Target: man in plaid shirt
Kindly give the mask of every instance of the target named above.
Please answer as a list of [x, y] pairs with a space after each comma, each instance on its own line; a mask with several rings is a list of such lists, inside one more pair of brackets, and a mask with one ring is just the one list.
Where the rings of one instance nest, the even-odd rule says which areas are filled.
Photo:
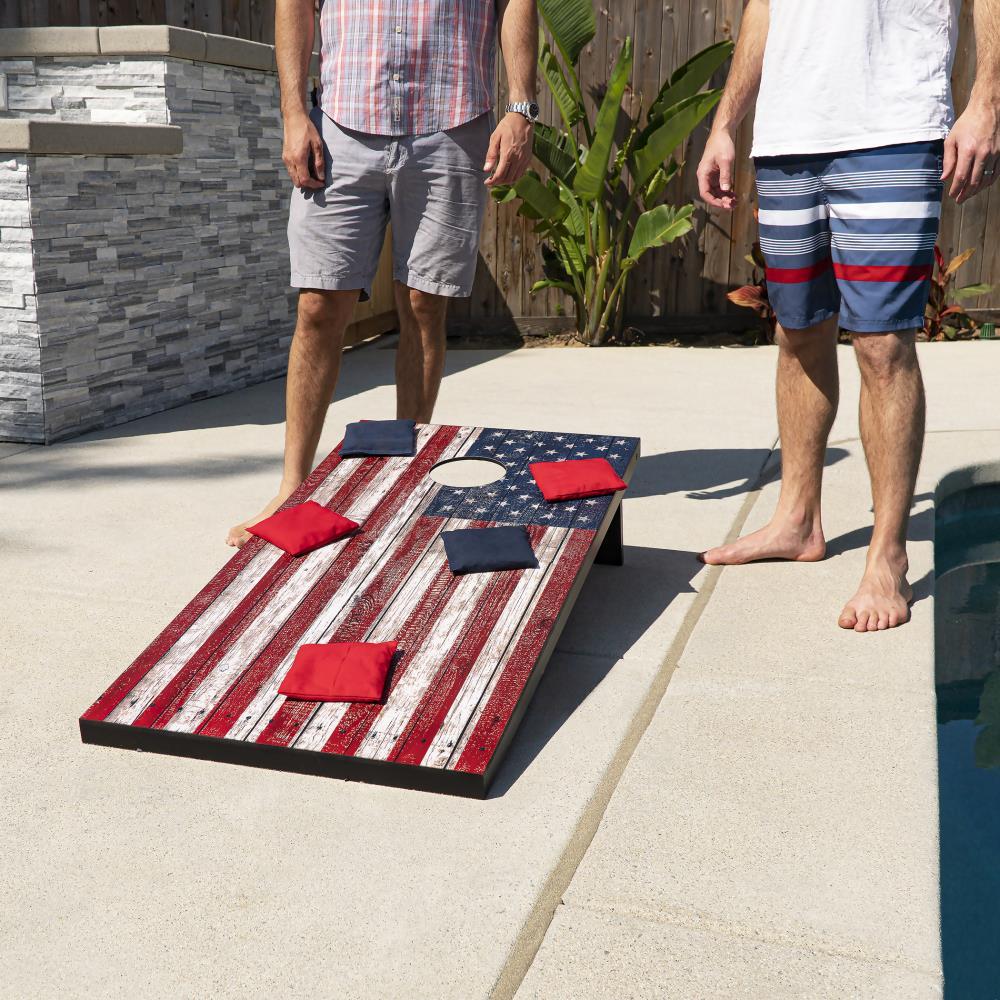
[[[284, 471], [278, 494], [258, 515], [232, 528], [226, 541], [237, 548], [250, 538], [245, 528], [273, 513], [311, 472], [326, 412], [337, 382], [344, 335], [358, 301], [369, 296], [388, 222], [392, 224], [393, 268], [400, 333], [396, 367], [397, 417], [430, 421], [443, 372], [447, 298], [470, 295], [476, 267], [479, 233], [491, 185], [514, 183], [526, 170], [531, 158], [538, 28], [535, 0], [320, 0], [321, 80], [319, 108], [306, 108], [308, 69], [314, 38], [314, 0], [276, 0], [276, 45], [284, 134], [283, 158], [294, 186], [288, 230], [292, 285], [299, 288], [297, 323], [288, 361]], [[510, 101], [498, 125], [493, 120], [492, 97], [498, 32], [506, 68]]]

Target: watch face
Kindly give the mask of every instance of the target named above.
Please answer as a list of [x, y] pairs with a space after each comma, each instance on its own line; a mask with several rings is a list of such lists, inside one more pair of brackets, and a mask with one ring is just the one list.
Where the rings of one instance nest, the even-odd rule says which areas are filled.
[[540, 113], [540, 106], [536, 103], [533, 102], [529, 104], [529, 114], [531, 118], [538, 118]]

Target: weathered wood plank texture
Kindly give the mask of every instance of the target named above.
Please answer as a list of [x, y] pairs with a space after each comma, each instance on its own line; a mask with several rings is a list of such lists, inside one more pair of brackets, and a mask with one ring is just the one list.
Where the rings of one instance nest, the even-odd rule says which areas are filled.
[[[582, 81], [591, 101], [598, 97], [624, 37], [631, 34], [636, 44], [635, 92], [628, 97], [628, 108], [634, 111], [643, 97], [647, 106], [660, 81], [695, 51], [715, 41], [736, 36], [741, 18], [741, 0], [594, 0], [599, 32], [581, 59]], [[636, 318], [728, 311], [725, 292], [747, 279], [750, 269], [744, 259], [754, 237], [753, 199], [747, 196], [732, 217], [698, 208], [696, 232], [683, 241], [650, 254], [633, 276], [628, 297], [629, 314]], [[1, 5], [0, 27], [85, 24], [167, 23], [273, 43], [274, 0], [10, 0]], [[532, 296], [528, 291], [541, 272], [538, 249], [529, 225], [508, 205], [489, 211], [484, 227], [476, 286], [470, 300], [453, 304], [452, 319], [466, 322], [501, 317], [546, 317], [562, 314], [570, 303], [551, 290]], [[970, 304], [984, 308], [1000, 308], [1000, 241], [985, 239], [1000, 228], [1000, 188], [996, 187], [961, 207], [945, 204], [940, 244], [947, 257], [972, 246], [978, 253], [960, 275], [964, 282], [983, 281], [998, 285], [997, 291]], [[974, 0], [965, 0], [953, 83], [958, 107], [964, 106], [974, 75], [975, 62], [972, 17]], [[679, 202], [696, 196], [694, 171], [708, 128], [704, 125], [697, 130], [688, 148], [686, 169], [671, 187], [671, 197]], [[740, 132], [739, 190], [752, 195], [752, 172], [748, 159], [751, 128], [748, 122]], [[540, 88], [539, 100], [546, 120], [558, 119], [546, 89]], [[500, 101], [506, 100], [502, 70], [497, 76]]]

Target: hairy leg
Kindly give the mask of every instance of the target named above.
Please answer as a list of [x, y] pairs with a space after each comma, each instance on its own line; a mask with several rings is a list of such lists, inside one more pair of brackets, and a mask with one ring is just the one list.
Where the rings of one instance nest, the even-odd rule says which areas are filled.
[[345, 332], [359, 297], [359, 291], [322, 291], [309, 289], [299, 293], [296, 327], [290, 350], [286, 389], [286, 421], [283, 471], [278, 493], [258, 514], [232, 528], [226, 539], [228, 545], [240, 548], [249, 538], [246, 528], [272, 514], [298, 487], [308, 475], [312, 468], [327, 409], [331, 403], [338, 376]]
[[821, 487], [826, 443], [837, 409], [839, 393], [837, 358], [837, 318], [832, 318], [812, 327], [800, 330], [777, 329], [779, 352], [776, 389], [782, 468], [781, 492], [775, 513], [767, 526], [732, 543], [709, 550], [701, 555], [702, 561], [714, 565], [733, 565], [774, 558], [801, 561], [817, 561], [825, 556], [825, 542], [821, 520]]
[[875, 522], [865, 572], [858, 590], [838, 619], [840, 626], [862, 632], [891, 628], [908, 621], [912, 590], [907, 580], [906, 533], [923, 443], [925, 416], [924, 390], [915, 344], [915, 330], [880, 334], [855, 334], [854, 343], [862, 378], [859, 419], [862, 439], [870, 475]]
[[395, 282], [395, 295], [400, 327], [400, 337], [396, 361], [397, 417], [424, 423], [430, 422], [443, 375], [446, 349], [446, 321], [448, 298], [420, 291]]

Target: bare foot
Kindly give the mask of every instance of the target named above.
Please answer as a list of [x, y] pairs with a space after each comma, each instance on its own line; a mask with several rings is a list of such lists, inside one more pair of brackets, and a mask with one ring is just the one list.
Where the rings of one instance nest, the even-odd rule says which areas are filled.
[[913, 591], [906, 578], [908, 564], [905, 556], [890, 557], [874, 556], [870, 552], [867, 566], [857, 592], [844, 608], [837, 623], [844, 629], [852, 629], [858, 632], [869, 632], [894, 628], [910, 620], [910, 602], [913, 597]]
[[739, 539], [733, 543], [711, 549], [699, 555], [699, 560], [710, 565], [739, 565], [767, 559], [777, 559], [795, 561], [818, 561], [824, 558], [826, 545], [821, 526], [816, 522], [805, 522], [773, 521], [765, 527]]
[[279, 492], [260, 512], [253, 517], [231, 528], [226, 536], [226, 544], [239, 549], [252, 537], [245, 529], [272, 515], [289, 497], [297, 489], [297, 485], [287, 485], [283, 483]]

